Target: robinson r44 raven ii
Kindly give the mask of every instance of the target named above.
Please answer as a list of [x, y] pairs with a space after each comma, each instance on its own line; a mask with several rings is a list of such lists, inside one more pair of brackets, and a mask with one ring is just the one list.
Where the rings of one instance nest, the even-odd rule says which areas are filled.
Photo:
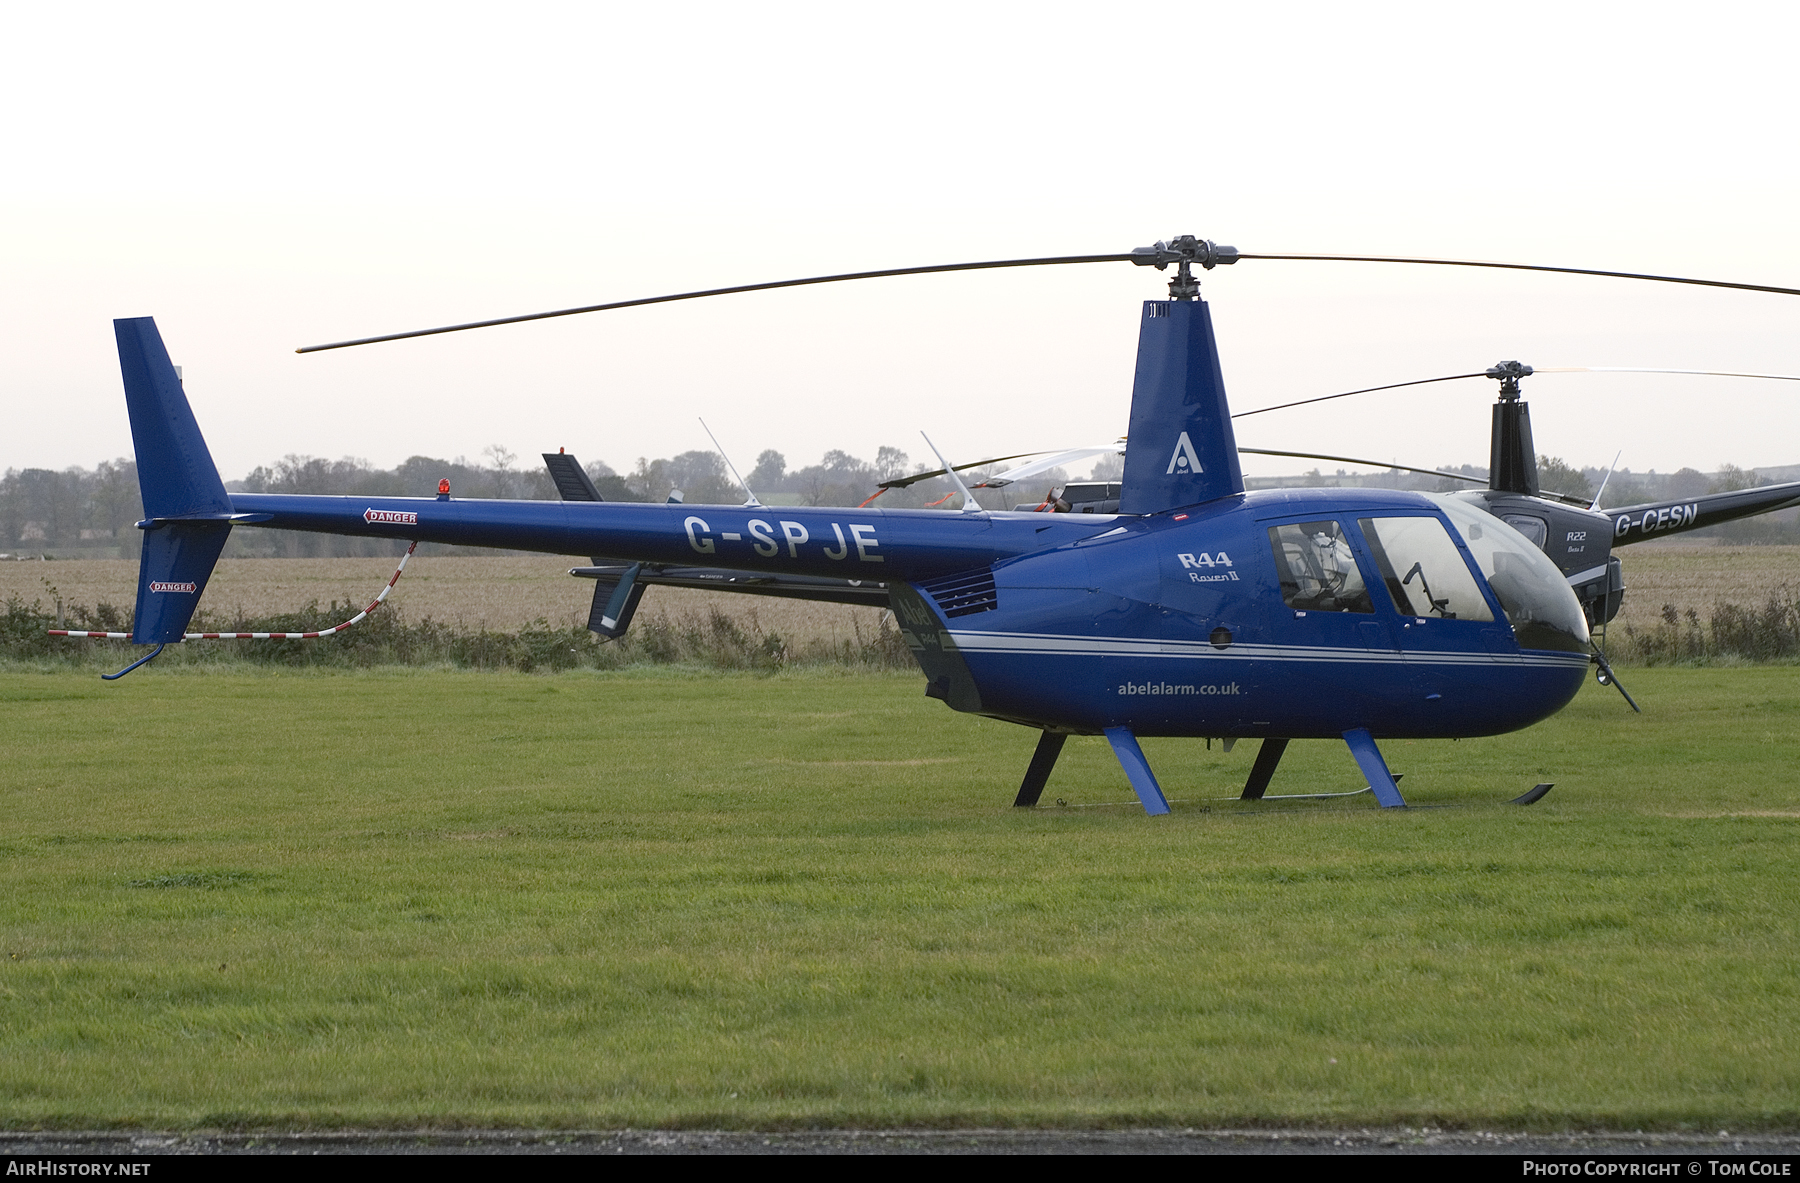
[[[1478, 499], [1378, 489], [1245, 490], [1209, 311], [1192, 271], [1249, 259], [1323, 258], [1375, 262], [1455, 262], [1342, 256], [1253, 255], [1189, 236], [1122, 254], [997, 261], [846, 274], [657, 297], [312, 347], [303, 352], [584, 312], [747, 291], [933, 271], [1109, 262], [1178, 268], [1167, 298], [1144, 301], [1117, 513], [988, 512], [964, 489], [963, 511], [781, 507], [604, 502], [338, 497], [227, 493], [151, 318], [114, 322], [146, 513], [133, 642], [157, 646], [180, 641], [233, 525], [619, 558], [605, 573], [603, 618], [620, 624], [654, 572], [689, 566], [813, 585], [823, 598], [886, 601], [927, 679], [926, 693], [954, 709], [1021, 724], [1042, 733], [1015, 803], [1036, 804], [1068, 735], [1105, 735], [1148, 814], [1170, 809], [1137, 741], [1143, 735], [1263, 740], [1243, 796], [1261, 798], [1290, 739], [1327, 738], [1345, 741], [1382, 807], [1405, 804], [1376, 744], [1379, 739], [1480, 737], [1523, 728], [1556, 712], [1575, 695], [1594, 656], [1587, 613], [1563, 568]], [[1566, 268], [1505, 266], [1800, 294], [1800, 290]]]

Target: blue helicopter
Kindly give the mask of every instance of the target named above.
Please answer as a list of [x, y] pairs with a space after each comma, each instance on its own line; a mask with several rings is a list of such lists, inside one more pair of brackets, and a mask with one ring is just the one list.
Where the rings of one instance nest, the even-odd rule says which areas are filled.
[[301, 352], [736, 292], [932, 272], [1121, 261], [1177, 271], [1166, 298], [1143, 302], [1123, 474], [1111, 512], [1045, 513], [983, 510], [950, 464], [944, 469], [964, 493], [962, 511], [761, 506], [751, 493], [741, 506], [601, 502], [572, 460], [550, 466], [566, 499], [555, 502], [429, 498], [363, 498], [227, 493], [152, 318], [114, 322], [146, 513], [132, 641], [158, 647], [181, 640], [233, 526], [614, 557], [609, 566], [574, 572], [599, 579], [594, 622], [609, 635], [621, 633], [645, 587], [689, 570], [697, 582], [737, 577], [743, 589], [888, 606], [927, 680], [926, 693], [956, 710], [1017, 723], [1041, 733], [1014, 804], [1035, 805], [1069, 735], [1105, 735], [1147, 813], [1170, 809], [1137, 740], [1146, 736], [1262, 740], [1243, 797], [1262, 797], [1290, 740], [1342, 739], [1383, 808], [1405, 805], [1377, 740], [1485, 736], [1527, 727], [1567, 705], [1598, 656], [1589, 632], [1592, 613], [1542, 547], [1474, 496], [1343, 488], [1246, 492], [1209, 310], [1193, 272], [1247, 259], [1316, 259], [1498, 266], [1800, 294], [1800, 290], [1581, 269], [1359, 256], [1253, 255], [1187, 235], [1124, 254], [1010, 260], [854, 273], [654, 297], [308, 347]]

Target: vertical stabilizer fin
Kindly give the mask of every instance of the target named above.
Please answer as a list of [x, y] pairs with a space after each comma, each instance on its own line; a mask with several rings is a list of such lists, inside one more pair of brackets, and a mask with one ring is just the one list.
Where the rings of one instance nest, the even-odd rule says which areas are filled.
[[542, 453], [542, 458], [562, 500], [569, 501], [602, 502], [602, 498], [592, 480], [574, 456], [563, 453]]
[[[602, 575], [597, 580], [591, 603], [588, 624], [590, 630], [609, 640], [623, 637], [648, 586], [638, 581], [644, 565], [600, 556], [590, 556], [595, 567], [617, 567], [619, 573]], [[541, 454], [550, 475], [563, 501], [599, 503], [604, 500], [591, 479], [574, 456], [560, 452]]]
[[229, 522], [170, 522], [145, 530], [141, 553], [139, 585], [133, 623], [133, 643], [158, 644], [181, 641], [231, 530]]
[[132, 639], [141, 645], [180, 642], [230, 532], [231, 503], [152, 317], [114, 320], [115, 333], [133, 438], [145, 517], [139, 580]]
[[590, 630], [608, 639], [618, 639], [627, 631], [647, 586], [638, 580], [643, 568], [643, 563], [633, 563], [616, 576], [604, 576], [597, 580], [588, 623]]
[[1167, 300], [1144, 302], [1119, 511], [1128, 514], [1151, 514], [1244, 492], [1244, 487], [1208, 305], [1201, 300]]
[[149, 519], [208, 514], [230, 514], [232, 505], [152, 317], [114, 320], [115, 334], [136, 454], [145, 517]]

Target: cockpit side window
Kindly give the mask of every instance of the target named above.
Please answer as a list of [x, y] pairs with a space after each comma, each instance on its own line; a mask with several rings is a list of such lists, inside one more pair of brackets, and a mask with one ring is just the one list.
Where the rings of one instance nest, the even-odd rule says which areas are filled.
[[1311, 611], [1373, 613], [1373, 605], [1353, 551], [1340, 524], [1332, 519], [1271, 527], [1268, 531], [1284, 602], [1292, 608]]
[[1545, 545], [1548, 534], [1547, 524], [1543, 519], [1533, 516], [1518, 514], [1504, 514], [1501, 519], [1542, 550]]
[[1413, 516], [1358, 519], [1360, 526], [1397, 610], [1404, 615], [1485, 622], [1494, 618], [1463, 557], [1440, 520], [1435, 517]]

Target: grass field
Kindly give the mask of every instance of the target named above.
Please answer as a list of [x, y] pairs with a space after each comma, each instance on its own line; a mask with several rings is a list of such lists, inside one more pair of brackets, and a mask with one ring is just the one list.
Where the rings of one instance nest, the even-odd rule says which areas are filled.
[[[150, 670], [113, 685], [73, 673], [0, 673], [0, 1124], [10, 1127], [650, 1126], [1271, 1124], [1744, 1129], [1800, 1126], [1800, 669], [1641, 669], [1631, 681], [1645, 717], [1591, 684], [1560, 717], [1513, 737], [1388, 746], [1414, 808], [1230, 802], [1256, 747], [1146, 741], [1176, 812], [1146, 819], [1101, 741], [1073, 739], [1038, 811], [1008, 808], [1033, 740], [1023, 729], [949, 713], [912, 676], [810, 671], [761, 677], [664, 669], [552, 675]], [[1341, 744], [1294, 744], [1271, 792], [1360, 784]], [[1540, 779], [1560, 786], [1530, 809], [1501, 804]]]

